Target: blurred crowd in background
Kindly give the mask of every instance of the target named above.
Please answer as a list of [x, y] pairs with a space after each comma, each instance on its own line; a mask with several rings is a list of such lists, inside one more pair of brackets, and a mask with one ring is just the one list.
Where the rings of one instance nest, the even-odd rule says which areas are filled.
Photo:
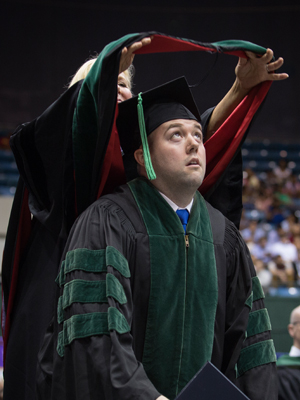
[[240, 228], [241, 233], [249, 248], [257, 273], [265, 292], [269, 292], [271, 287], [276, 288], [282, 287], [289, 288], [300, 288], [300, 178], [293, 172], [285, 158], [281, 158], [275, 167], [263, 173], [254, 172], [250, 167], [244, 169], [243, 184], [243, 202], [244, 208]]
[[[292, 144], [274, 143], [265, 140], [256, 142], [246, 140], [242, 149], [244, 168], [243, 193], [243, 203], [244, 207], [240, 227], [241, 233], [249, 248], [259, 278], [266, 293], [277, 294], [271, 290], [284, 288], [286, 295], [300, 295], [300, 144]], [[9, 134], [6, 130], [0, 133], [0, 196], [13, 196], [17, 184], [19, 175], [13, 155], [9, 147]]]

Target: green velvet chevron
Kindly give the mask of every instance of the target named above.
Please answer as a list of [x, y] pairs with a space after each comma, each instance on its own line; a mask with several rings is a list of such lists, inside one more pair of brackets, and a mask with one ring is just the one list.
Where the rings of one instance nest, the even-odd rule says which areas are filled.
[[242, 375], [249, 370], [258, 366], [273, 362], [276, 362], [276, 354], [274, 344], [272, 339], [261, 342], [255, 343], [241, 350], [240, 356], [238, 361], [236, 371], [237, 369], [237, 378]]
[[130, 272], [127, 260], [118, 250], [111, 246], [107, 246], [107, 249], [91, 250], [83, 248], [79, 248], [68, 252], [65, 259], [62, 263], [56, 282], [61, 286], [65, 284], [65, 278], [67, 274], [73, 271], [78, 270], [89, 272], [99, 273], [107, 271], [107, 266], [109, 265], [120, 272], [124, 277], [129, 278], [130, 276]]
[[116, 330], [118, 333], [123, 334], [130, 331], [130, 328], [125, 317], [120, 311], [113, 307], [109, 307], [108, 312], [98, 312], [78, 315], [74, 315], [64, 322], [63, 329], [58, 336], [57, 351], [61, 358], [64, 354], [65, 346], [71, 344], [73, 340], [78, 339], [87, 338], [96, 335], [108, 335], [111, 330]]
[[[107, 273], [107, 266], [111, 266], [126, 278], [130, 278], [130, 272], [128, 263], [124, 256], [113, 247], [109, 246], [105, 249], [97, 250], [91, 250], [83, 248], [77, 249], [70, 251], [66, 254], [66, 258], [62, 264], [61, 269], [57, 278], [57, 283], [63, 288], [63, 292], [58, 301], [57, 312], [57, 319], [59, 324], [63, 323], [63, 328], [58, 337], [57, 351], [60, 356], [64, 356], [64, 347], [69, 344], [75, 339], [86, 338], [95, 335], [109, 334], [109, 330], [115, 330], [120, 333], [130, 332], [130, 328], [124, 315], [114, 307], [109, 307], [107, 312], [97, 312], [72, 315], [69, 319], [65, 320], [64, 311], [74, 303], [108, 303], [108, 297], [112, 297], [121, 304], [125, 304], [127, 300], [123, 287], [119, 280], [112, 273]], [[94, 280], [74, 279], [66, 283], [66, 275], [77, 270], [95, 273], [106, 273], [105, 280]]]
[[266, 308], [262, 309], [261, 309], [251, 312], [250, 311], [248, 322], [247, 333], [247, 337], [250, 337], [263, 332], [272, 330], [271, 325], [271, 324], [268, 312]]

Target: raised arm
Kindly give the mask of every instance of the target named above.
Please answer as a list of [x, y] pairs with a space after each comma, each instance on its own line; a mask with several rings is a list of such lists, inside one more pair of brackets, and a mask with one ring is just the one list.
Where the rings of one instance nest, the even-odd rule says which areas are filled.
[[288, 78], [288, 73], [276, 73], [274, 72], [282, 66], [284, 62], [283, 58], [279, 57], [276, 61], [272, 61], [273, 57], [273, 52], [271, 49], [267, 49], [266, 53], [260, 57], [251, 52], [246, 52], [247, 58], [240, 58], [235, 69], [236, 78], [231, 88], [222, 100], [218, 103], [213, 112], [208, 125], [206, 136], [206, 140], [212, 136], [212, 135], [222, 124], [253, 87], [264, 81], [280, 81]]
[[135, 55], [134, 52], [138, 50], [142, 47], [151, 43], [152, 38], [148, 37], [146, 38], [145, 38], [140, 41], [134, 43], [129, 47], [124, 47], [122, 51], [120, 62], [119, 70], [119, 74], [129, 68], [129, 67], [132, 63]]

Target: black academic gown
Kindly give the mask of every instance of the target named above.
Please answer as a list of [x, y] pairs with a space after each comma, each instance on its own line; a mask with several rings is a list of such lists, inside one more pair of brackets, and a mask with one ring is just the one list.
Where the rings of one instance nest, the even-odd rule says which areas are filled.
[[[16, 289], [12, 311], [10, 315], [9, 338], [5, 353], [5, 398], [34, 399], [37, 356], [43, 337], [53, 313], [55, 290], [54, 282], [57, 275], [60, 261], [68, 235], [76, 214], [74, 172], [72, 162], [72, 119], [81, 82], [69, 90], [47, 109], [38, 119], [19, 127], [13, 135], [11, 142], [21, 175], [15, 197], [5, 250], [2, 274], [6, 309], [9, 303], [8, 297], [12, 289], [8, 289], [14, 280], [12, 263], [16, 260], [12, 255], [16, 250], [18, 236], [24, 238], [27, 234], [28, 239], [18, 262], [18, 275], [16, 279]], [[20, 230], [20, 205], [23, 201], [27, 215], [26, 224]], [[204, 130], [212, 111], [209, 111], [203, 120]], [[29, 194], [28, 200], [24, 200], [24, 193]], [[62, 150], [57, 153], [57, 147]]]
[[246, 246], [235, 227], [217, 211], [207, 204], [197, 192], [187, 229], [190, 245], [187, 251], [183, 229], [176, 214], [148, 181], [138, 179], [121, 188], [119, 193], [103, 197], [86, 210], [75, 223], [69, 238], [58, 279], [57, 312], [46, 336], [39, 356], [38, 399], [44, 399], [156, 399], [161, 393], [172, 400], [208, 358], [252, 399], [277, 399], [275, 352], [270, 336], [270, 324], [263, 302], [263, 294]]
[[[9, 333], [6, 344], [4, 376], [5, 380], [4, 399], [35, 399], [35, 382], [37, 354], [53, 311], [54, 287], [52, 283], [56, 278], [58, 265], [70, 229], [75, 218], [74, 187], [72, 157], [72, 132], [71, 128], [74, 108], [80, 86], [76, 85], [66, 92], [38, 118], [30, 123], [22, 126], [15, 132], [11, 141], [21, 174], [13, 206], [3, 259], [2, 282], [4, 290], [5, 312], [9, 307], [9, 296], [14, 290], [13, 305], [6, 326]], [[22, 250], [18, 248], [18, 240], [24, 240], [26, 235], [27, 239]], [[20, 227], [20, 215], [26, 213], [25, 223]], [[18, 252], [19, 262], [14, 266]], [[25, 192], [30, 195], [24, 201]], [[23, 203], [23, 209], [18, 203]]]
[[284, 355], [278, 359], [277, 363], [278, 383], [278, 400], [294, 400], [299, 399], [300, 389], [300, 357], [292, 357], [288, 355]]
[[[57, 273], [60, 258], [71, 227], [77, 215], [100, 196], [99, 187], [102, 183], [102, 169], [113, 127], [116, 103], [116, 82], [118, 74], [118, 63], [122, 48], [150, 34], [148, 33], [129, 35], [107, 46], [98, 58], [94, 71], [85, 82], [83, 91], [80, 83], [71, 88], [64, 94], [37, 119], [18, 128], [10, 140], [21, 177], [15, 198], [9, 225], [3, 260], [2, 279], [4, 302], [5, 381], [4, 398], [33, 399], [34, 393], [37, 352], [52, 314], [51, 310], [54, 290], [51, 284]], [[189, 50], [196, 47], [201, 50], [228, 52], [230, 54], [242, 55], [244, 50], [252, 50], [262, 54], [266, 50], [246, 42], [206, 44], [155, 33], [155, 43], [148, 46], [148, 52], [165, 51], [175, 43], [182, 50]], [[215, 186], [207, 193], [211, 201], [238, 224], [241, 207], [240, 195], [232, 200], [232, 183], [241, 191], [241, 170], [231, 163], [229, 181], [224, 175], [226, 167], [220, 167], [226, 187], [231, 188], [220, 196]], [[251, 119], [267, 90], [261, 96], [259, 88], [259, 101], [249, 105], [250, 117], [246, 112], [242, 137], [245, 133]], [[73, 131], [75, 117], [77, 130]], [[212, 197], [216, 189], [215, 204]], [[235, 149], [229, 158], [234, 159]], [[212, 166], [218, 162], [213, 159]], [[240, 175], [237, 181], [236, 172]]]

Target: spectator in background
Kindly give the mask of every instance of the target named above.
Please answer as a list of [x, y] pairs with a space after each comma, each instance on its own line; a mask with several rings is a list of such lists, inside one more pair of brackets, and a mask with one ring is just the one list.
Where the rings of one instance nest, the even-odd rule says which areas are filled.
[[278, 165], [274, 170], [274, 174], [278, 183], [285, 183], [287, 179], [291, 176], [292, 172], [292, 170], [288, 168], [288, 164], [286, 160], [287, 159], [281, 158], [279, 161]]
[[298, 235], [294, 235], [293, 238], [293, 242], [297, 249], [298, 250], [300, 250], [300, 235], [296, 234]]
[[289, 334], [293, 340], [293, 345], [288, 355], [284, 355], [279, 358], [277, 362], [278, 374], [278, 387], [279, 391], [278, 396], [278, 400], [298, 400], [300, 396], [300, 305], [292, 311], [290, 319], [290, 323], [288, 326], [288, 330]]
[[286, 182], [284, 186], [287, 192], [291, 197], [295, 199], [300, 197], [300, 183], [297, 176], [298, 175], [292, 174]]
[[246, 174], [245, 178], [247, 183], [247, 187], [253, 190], [258, 190], [260, 186], [260, 182], [258, 178], [254, 172], [251, 168], [247, 168], [245, 172], [246, 172]]
[[273, 287], [283, 286], [288, 287], [292, 286], [294, 282], [294, 268], [292, 263], [288, 261], [284, 261], [281, 255], [277, 254], [273, 258], [268, 264], [268, 269], [272, 274], [273, 275], [272, 284]]
[[260, 187], [257, 198], [255, 199], [254, 204], [256, 210], [260, 211], [265, 215], [267, 215], [273, 203], [273, 193], [271, 193], [271, 194], [267, 192], [266, 187]]
[[293, 212], [291, 212], [287, 217], [286, 219], [282, 221], [281, 225], [283, 229], [290, 237], [292, 241], [293, 241], [295, 237], [300, 235], [300, 225], [297, 218]]
[[241, 217], [240, 226], [240, 231], [241, 231], [247, 228], [249, 224], [249, 222], [245, 212], [245, 208], [243, 208]]
[[[273, 275], [273, 284], [277, 285], [290, 286], [295, 283], [300, 286], [300, 225], [297, 216], [297, 210], [300, 206], [300, 201], [297, 197], [299, 194], [300, 183], [298, 175], [286, 173], [286, 178], [284, 183], [271, 170], [265, 174], [256, 175], [252, 170], [248, 169], [244, 173], [244, 179], [243, 196], [244, 210], [241, 223], [241, 232], [248, 245], [253, 258], [257, 261], [257, 271], [263, 270], [260, 260], [265, 263], [269, 263], [270, 271]], [[250, 221], [256, 211], [259, 215], [261, 223]], [[281, 162], [281, 169], [287, 169], [282, 166], [287, 163]], [[270, 253], [272, 256], [270, 260]]]
[[276, 243], [280, 241], [280, 235], [283, 231], [283, 229], [281, 225], [280, 224], [275, 227], [273, 227], [269, 230], [267, 238], [268, 238], [268, 245], [271, 246]]
[[[298, 258], [298, 259], [295, 263], [295, 280], [298, 286], [300, 286], [300, 248], [297, 248]], [[298, 238], [299, 240], [299, 237]]]
[[266, 182], [266, 187], [272, 188], [273, 185], [277, 183], [277, 179], [272, 169], [268, 170], [270, 171], [266, 171], [266, 179], [265, 184]]
[[269, 223], [275, 226], [282, 223], [282, 222], [285, 218], [284, 207], [281, 207], [282, 204], [281, 203], [279, 198], [274, 195], [273, 198], [273, 203], [269, 210], [268, 215], [267, 213], [266, 219], [268, 222]]
[[253, 244], [258, 242], [261, 237], [265, 236], [265, 233], [263, 229], [259, 225], [258, 221], [254, 219], [249, 221], [249, 226], [241, 231], [242, 236], [248, 246], [253, 246]]
[[254, 243], [251, 250], [251, 254], [257, 259], [261, 260], [264, 263], [269, 263], [267, 262], [271, 261], [271, 257], [269, 247], [267, 243], [267, 237], [265, 236], [263, 236], [259, 238], [257, 243]]
[[279, 255], [281, 256], [283, 261], [288, 262], [295, 263], [298, 259], [298, 255], [296, 246], [292, 243], [291, 242], [289, 238], [288, 233], [282, 230], [279, 233], [279, 241], [273, 244], [270, 248], [270, 252], [273, 257], [275, 257]]
[[285, 188], [284, 182], [283, 182], [276, 184], [276, 189], [274, 195], [275, 198], [278, 199], [280, 207], [281, 206], [288, 206], [286, 207], [292, 206], [293, 201], [288, 192]]
[[273, 276], [272, 277], [272, 273], [268, 270], [266, 263], [265, 263], [260, 259], [252, 255], [252, 259], [256, 272], [261, 284], [264, 291], [266, 293], [271, 285]]
[[254, 209], [254, 205], [257, 197], [257, 193], [260, 187], [260, 182], [259, 180], [251, 168], [247, 168], [243, 173], [243, 205], [245, 209]]

